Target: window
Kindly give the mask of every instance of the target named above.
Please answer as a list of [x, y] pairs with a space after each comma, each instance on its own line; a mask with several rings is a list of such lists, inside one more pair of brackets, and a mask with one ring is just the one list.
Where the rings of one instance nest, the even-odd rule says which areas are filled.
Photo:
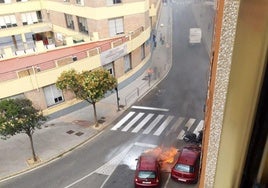
[[75, 30], [74, 29], [74, 24], [72, 15], [66, 14], [65, 13], [65, 17], [67, 28]]
[[125, 73], [129, 71], [130, 69], [131, 71], [131, 61], [130, 54], [128, 54], [124, 56], [124, 71]]
[[108, 20], [109, 21], [109, 25], [110, 35], [111, 37], [116, 35], [124, 33], [123, 22], [123, 18], [117, 18]]
[[107, 5], [111, 5], [115, 4], [122, 3], [122, 0], [106, 0], [107, 4]]
[[25, 95], [23, 94], [25, 93], [20, 93], [22, 94], [13, 95], [15, 96], [8, 97], [8, 99], [26, 99]]
[[145, 57], [145, 44], [143, 43], [141, 47], [141, 59], [142, 61]]
[[146, 178], [151, 179], [152, 179], [156, 177], [156, 173], [153, 171], [140, 171], [139, 170], [138, 177], [142, 179], [148, 179]]
[[44, 87], [44, 94], [46, 99], [47, 105], [48, 107], [62, 102], [64, 101], [62, 93], [62, 91], [58, 89], [57, 88], [55, 85], [49, 85], [51, 86]]
[[77, 16], [79, 30], [80, 32], [88, 34], [88, 27], [86, 18], [78, 17]]
[[41, 11], [37, 11], [36, 13], [38, 21], [38, 22], [42, 22], [42, 16]]
[[11, 0], [0, 0], [0, 3], [3, 3], [7, 4], [11, 3]]
[[22, 14], [21, 15], [23, 25], [29, 25], [33, 24], [38, 23], [38, 13], [36, 12], [31, 12]]
[[191, 173], [195, 170], [194, 169], [192, 166], [183, 164], [176, 164], [175, 168], [177, 171]]
[[76, 3], [80, 5], [84, 5], [84, 0], [76, 0]]
[[105, 65], [104, 68], [106, 70], [112, 75], [115, 76], [114, 74], [113, 63], [112, 61], [112, 63]]
[[1, 28], [5, 28], [16, 27], [17, 25], [16, 19], [15, 15], [7, 15], [5, 16], [0, 16], [0, 26]]

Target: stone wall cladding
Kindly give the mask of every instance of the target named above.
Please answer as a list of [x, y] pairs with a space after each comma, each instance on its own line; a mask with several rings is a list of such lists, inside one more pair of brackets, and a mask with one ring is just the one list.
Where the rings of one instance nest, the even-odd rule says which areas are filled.
[[216, 173], [217, 161], [220, 144], [221, 134], [223, 123], [224, 110], [226, 101], [226, 95], [228, 90], [229, 78], [231, 67], [233, 50], [233, 46], [235, 37], [237, 20], [239, 8], [239, 1], [229, 0], [224, 0], [223, 18], [221, 32], [219, 51], [219, 55], [217, 60], [217, 64], [214, 95], [212, 110], [210, 126], [210, 132], [207, 157], [205, 173], [205, 188], [214, 188], [215, 177]]

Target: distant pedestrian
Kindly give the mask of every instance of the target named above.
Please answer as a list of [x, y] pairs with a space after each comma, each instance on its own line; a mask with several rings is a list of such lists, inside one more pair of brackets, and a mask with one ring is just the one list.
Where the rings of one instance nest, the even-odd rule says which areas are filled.
[[156, 40], [156, 36], [157, 35], [153, 34], [153, 43], [155, 48], [157, 44]]
[[153, 42], [157, 41], [156, 40], [156, 36], [157, 35], [153, 34]]
[[208, 25], [208, 30], [210, 30], [211, 26], [211, 25], [210, 21]]
[[165, 38], [162, 34], [161, 32], [160, 34], [160, 41], [162, 45], [164, 44], [165, 40]]

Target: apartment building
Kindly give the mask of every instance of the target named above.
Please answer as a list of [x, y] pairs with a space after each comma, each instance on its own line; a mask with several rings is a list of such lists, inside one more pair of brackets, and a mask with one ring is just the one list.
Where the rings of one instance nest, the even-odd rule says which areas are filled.
[[61, 72], [73, 68], [78, 71], [91, 70], [102, 67], [110, 71], [118, 80], [119, 84], [130, 78], [136, 72], [146, 65], [150, 58], [151, 54], [151, 47], [150, 42], [151, 30], [155, 26], [161, 1], [159, 0], [43, 0], [0, 0], [0, 87], [5, 89], [0, 91], [0, 99], [12, 97], [25, 97], [29, 99], [33, 102], [34, 106], [42, 110], [47, 110], [66, 102], [74, 99], [73, 93], [64, 93], [55, 87], [55, 83]]

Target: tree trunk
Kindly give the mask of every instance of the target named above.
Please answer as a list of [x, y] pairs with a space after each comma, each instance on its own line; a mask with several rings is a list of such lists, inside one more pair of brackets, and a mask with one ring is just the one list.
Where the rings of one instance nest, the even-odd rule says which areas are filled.
[[37, 157], [35, 153], [33, 142], [32, 134], [26, 134], [29, 136], [31, 145], [32, 153], [33, 159], [36, 163], [37, 160]]
[[95, 126], [98, 127], [99, 126], [97, 116], [96, 107], [96, 103], [94, 102], [91, 104], [93, 105], [94, 113]]

